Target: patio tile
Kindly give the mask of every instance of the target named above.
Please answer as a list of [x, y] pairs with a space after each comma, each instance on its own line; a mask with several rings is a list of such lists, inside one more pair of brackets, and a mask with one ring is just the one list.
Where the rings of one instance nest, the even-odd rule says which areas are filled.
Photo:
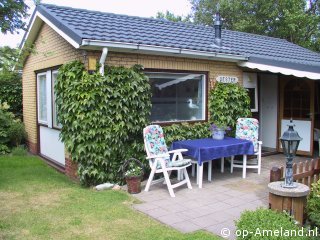
[[203, 209], [189, 209], [189, 210], [178, 213], [181, 214], [187, 217], [189, 220], [194, 219], [199, 217], [204, 216], [208, 214], [207, 210]]
[[219, 223], [218, 222], [215, 216], [211, 214], [207, 214], [209, 215], [202, 216], [194, 219], [189, 220], [193, 223], [199, 226], [201, 226], [201, 229], [203, 229], [211, 225], [215, 224]]
[[233, 198], [230, 198], [224, 201], [223, 202], [232, 206], [237, 206], [242, 205], [247, 203], [247, 200], [239, 198], [231, 197]]
[[183, 233], [187, 233], [196, 231], [201, 229], [201, 227], [195, 224], [194, 224], [187, 220], [188, 221], [185, 221], [173, 224], [172, 227], [182, 232]]
[[225, 209], [231, 208], [232, 206], [226, 203], [222, 202], [218, 202], [218, 203], [211, 204], [206, 207], [208, 207], [212, 209], [211, 212], [218, 211]]
[[158, 206], [157, 206], [152, 203], [140, 203], [142, 204], [137, 204], [133, 205], [134, 208], [140, 211], [145, 212], [146, 212], [150, 210], [158, 208]]
[[217, 223], [219, 223], [224, 222], [229, 220], [231, 221], [236, 220], [233, 218], [235, 217], [227, 213], [226, 212], [225, 210], [221, 210], [219, 211], [215, 211], [213, 214], [215, 217]]
[[144, 212], [152, 217], [156, 218], [156, 219], [163, 216], [171, 214], [171, 212], [167, 210], [160, 208], [155, 208], [157, 209], [152, 209]]
[[171, 226], [177, 223], [182, 222], [186, 220], [187, 220], [186, 216], [183, 216], [185, 215], [174, 213], [176, 214], [170, 214], [162, 216], [157, 218], [157, 220], [161, 221], [161, 222], [170, 226]]
[[153, 204], [159, 206], [159, 207], [163, 207], [164, 205], [164, 207], [172, 204], [172, 200], [171, 197], [169, 197], [165, 199], [161, 199], [153, 202]]
[[236, 228], [234, 222], [229, 220], [222, 223], [215, 224], [207, 227], [204, 229], [214, 234], [222, 237], [226, 239], [236, 239], [235, 234]]
[[172, 203], [165, 206], [162, 206], [162, 208], [171, 212], [176, 213], [188, 210], [188, 208], [180, 204], [175, 204], [177, 203], [172, 204]]

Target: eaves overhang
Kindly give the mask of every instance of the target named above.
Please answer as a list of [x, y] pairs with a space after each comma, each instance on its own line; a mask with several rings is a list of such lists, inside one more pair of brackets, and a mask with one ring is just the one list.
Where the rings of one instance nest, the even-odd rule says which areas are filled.
[[166, 47], [151, 45], [133, 43], [129, 43], [109, 41], [104, 41], [88, 39], [83, 39], [80, 48], [89, 50], [91, 49], [98, 50], [104, 48], [102, 47], [107, 47], [111, 51], [127, 52], [136, 53], [148, 54], [181, 57], [194, 58], [201, 59], [216, 60], [232, 62], [246, 61], [248, 58], [247, 56], [235, 54], [227, 54], [215, 52], [200, 51], [196, 50], [187, 49], [170, 47]]

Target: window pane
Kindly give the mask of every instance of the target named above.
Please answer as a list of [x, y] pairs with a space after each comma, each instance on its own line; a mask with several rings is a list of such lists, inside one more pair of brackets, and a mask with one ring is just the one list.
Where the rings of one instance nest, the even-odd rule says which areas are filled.
[[54, 91], [55, 82], [57, 78], [58, 72], [53, 72], [52, 75], [52, 88], [53, 104], [53, 126], [57, 128], [61, 128], [61, 124], [58, 122], [57, 117], [57, 110], [56, 99], [56, 95]]
[[248, 94], [250, 98], [250, 108], [252, 109], [256, 109], [256, 104], [255, 99], [256, 99], [255, 97], [256, 93], [256, 89], [254, 88], [247, 88], [248, 90]]
[[152, 102], [151, 121], [156, 122], [170, 121], [203, 120], [204, 118], [204, 74], [188, 74], [166, 73], [157, 73], [147, 72], [146, 74], [149, 78], [152, 91]]
[[39, 94], [38, 92], [39, 100], [39, 120], [46, 122], [47, 120], [47, 102], [46, 85], [46, 76], [44, 75], [40, 75], [38, 79], [39, 79], [38, 83], [39, 85]]

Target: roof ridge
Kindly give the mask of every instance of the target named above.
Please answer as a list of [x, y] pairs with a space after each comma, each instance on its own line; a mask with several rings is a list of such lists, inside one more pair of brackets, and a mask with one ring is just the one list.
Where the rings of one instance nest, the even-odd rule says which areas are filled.
[[80, 8], [77, 8], [71, 7], [52, 4], [50, 4], [42, 3], [37, 6], [47, 6], [61, 8], [73, 10], [75, 10], [87, 12], [96, 13], [100, 14], [118, 16], [131, 18], [142, 19], [152, 21], [168, 23], [174, 25], [183, 25], [193, 27], [199, 28], [197, 27], [208, 28], [213, 28], [212, 26], [208, 26], [204, 25], [191, 23], [187, 22], [174, 22], [169, 20], [150, 17], [132, 16], [134, 15], [121, 14], [109, 12], [104, 12], [96, 10], [92, 10]]

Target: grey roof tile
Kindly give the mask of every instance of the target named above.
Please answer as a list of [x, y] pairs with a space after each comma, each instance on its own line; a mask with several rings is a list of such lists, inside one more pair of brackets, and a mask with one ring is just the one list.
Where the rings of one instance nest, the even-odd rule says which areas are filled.
[[36, 9], [56, 25], [64, 32], [81, 45], [82, 39], [90, 39], [106, 41], [110, 41], [168, 47], [210, 52], [248, 56], [250, 62], [267, 63], [278, 66], [294, 66], [298, 69], [311, 71], [320, 73], [320, 54], [301, 47], [285, 40], [271, 37], [228, 30], [223, 30], [222, 35], [223, 47], [221, 48], [213, 45], [214, 37], [214, 28], [208, 26], [196, 25], [189, 23], [177, 23], [159, 19], [145, 18], [94, 11], [64, 7], [46, 4], [40, 4]]

